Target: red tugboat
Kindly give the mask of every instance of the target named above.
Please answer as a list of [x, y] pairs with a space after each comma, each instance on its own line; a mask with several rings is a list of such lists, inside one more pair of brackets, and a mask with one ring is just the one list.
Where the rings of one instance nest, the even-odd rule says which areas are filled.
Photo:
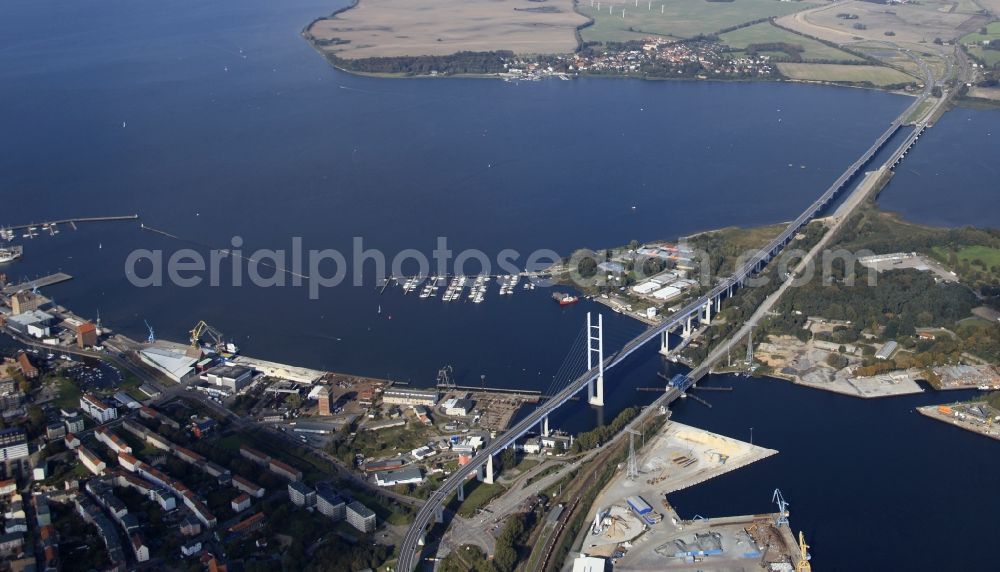
[[561, 306], [566, 306], [575, 303], [579, 301], [578, 297], [563, 293], [559, 292], [556, 292], [552, 294], [553, 299]]

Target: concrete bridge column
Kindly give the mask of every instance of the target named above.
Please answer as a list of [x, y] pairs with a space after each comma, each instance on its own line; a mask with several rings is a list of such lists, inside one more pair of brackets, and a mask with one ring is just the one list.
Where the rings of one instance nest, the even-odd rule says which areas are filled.
[[721, 310], [721, 302], [722, 298], [721, 293], [719, 296], [715, 298], [715, 313], [718, 314]]
[[670, 350], [669, 343], [669, 332], [670, 331], [666, 330], [660, 334], [660, 339], [661, 343], [660, 354], [665, 356], [669, 354]]
[[464, 487], [464, 480], [459, 486], [457, 490], [457, 500], [460, 502], [464, 502], [465, 498]]
[[435, 522], [440, 524], [444, 522], [444, 513], [442, 505], [438, 505], [435, 509], [434, 514]]
[[713, 304], [711, 300], [708, 300], [703, 308], [703, 318], [706, 325], [711, 323], [712, 313]]
[[493, 456], [489, 455], [486, 465], [485, 474], [483, 482], [487, 484], [494, 484], [494, 475]]
[[541, 435], [544, 437], [548, 437], [550, 432], [549, 425], [549, 417], [546, 415], [541, 422]]
[[685, 322], [682, 332], [682, 337], [687, 338], [691, 336], [692, 332], [692, 316], [688, 316]]

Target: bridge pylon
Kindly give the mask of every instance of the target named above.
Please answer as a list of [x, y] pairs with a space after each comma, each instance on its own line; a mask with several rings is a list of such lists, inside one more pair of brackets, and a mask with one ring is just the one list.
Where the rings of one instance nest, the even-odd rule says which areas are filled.
[[598, 406], [604, 406], [604, 371], [603, 348], [603, 314], [598, 314], [596, 326], [592, 320], [592, 314], [587, 312], [588, 360], [588, 372], [595, 367], [599, 368], [597, 379], [588, 383], [588, 404]]

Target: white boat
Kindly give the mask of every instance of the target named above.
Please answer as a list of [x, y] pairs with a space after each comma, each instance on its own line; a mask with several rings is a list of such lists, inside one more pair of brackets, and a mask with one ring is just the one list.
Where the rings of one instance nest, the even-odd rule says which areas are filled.
[[23, 248], [17, 245], [13, 245], [8, 247], [0, 247], [0, 263], [4, 263], [11, 262], [21, 257], [23, 253]]

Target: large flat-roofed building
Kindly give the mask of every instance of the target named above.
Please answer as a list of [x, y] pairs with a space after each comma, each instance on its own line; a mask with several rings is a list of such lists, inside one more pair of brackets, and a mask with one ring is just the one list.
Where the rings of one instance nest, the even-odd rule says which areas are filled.
[[0, 462], [13, 460], [28, 457], [29, 455], [27, 436], [23, 428], [16, 427], [0, 431]]
[[439, 397], [439, 392], [436, 390], [426, 390], [403, 388], [389, 388], [384, 391], [382, 397], [382, 401], [387, 404], [410, 405], [421, 405], [433, 407], [436, 403]]
[[142, 361], [161, 372], [173, 381], [180, 383], [192, 377], [195, 372], [194, 365], [197, 359], [178, 349], [163, 348], [154, 346], [141, 350], [138, 355]]
[[336, 521], [344, 520], [346, 515], [346, 504], [344, 500], [333, 491], [323, 488], [319, 488], [316, 494], [316, 509], [322, 514]]
[[447, 400], [443, 405], [446, 415], [453, 416], [467, 416], [472, 410], [474, 406], [474, 402], [468, 399], [460, 399], [455, 398]]
[[287, 487], [289, 498], [294, 505], [302, 507], [310, 507], [316, 505], [317, 496], [315, 490], [300, 481], [292, 481]]
[[37, 310], [32, 310], [27, 312], [11, 316], [7, 320], [7, 326], [19, 334], [39, 338], [45, 337], [50, 335], [50, 326], [54, 321], [54, 317], [48, 313]]
[[117, 418], [117, 409], [109, 405], [92, 394], [84, 394], [80, 399], [79, 403], [82, 410], [93, 418], [99, 423], [105, 423]]
[[383, 487], [392, 486], [403, 484], [417, 484], [423, 482], [423, 475], [420, 469], [416, 467], [408, 467], [394, 471], [378, 472], [375, 475], [376, 484]]
[[248, 385], [253, 379], [254, 371], [248, 367], [237, 365], [219, 365], [206, 371], [201, 375], [201, 379], [221, 388], [225, 389], [231, 393], [237, 393]]
[[359, 531], [368, 533], [374, 531], [376, 526], [376, 517], [374, 512], [358, 501], [354, 501], [346, 506], [346, 521]]

